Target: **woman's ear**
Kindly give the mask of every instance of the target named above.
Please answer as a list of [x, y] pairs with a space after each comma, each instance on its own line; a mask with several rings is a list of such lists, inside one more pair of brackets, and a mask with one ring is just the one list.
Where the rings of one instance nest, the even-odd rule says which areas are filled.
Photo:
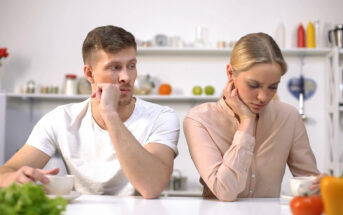
[[227, 64], [227, 76], [229, 80], [232, 80], [233, 72], [231, 64]]
[[94, 83], [94, 78], [93, 71], [90, 65], [84, 65], [84, 74], [86, 79], [92, 84]]

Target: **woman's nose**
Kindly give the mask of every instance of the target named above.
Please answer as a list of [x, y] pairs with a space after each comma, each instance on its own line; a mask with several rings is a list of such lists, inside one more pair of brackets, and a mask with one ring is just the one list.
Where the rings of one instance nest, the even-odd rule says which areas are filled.
[[266, 102], [268, 99], [268, 93], [263, 90], [261, 90], [258, 94], [258, 100], [262, 102]]

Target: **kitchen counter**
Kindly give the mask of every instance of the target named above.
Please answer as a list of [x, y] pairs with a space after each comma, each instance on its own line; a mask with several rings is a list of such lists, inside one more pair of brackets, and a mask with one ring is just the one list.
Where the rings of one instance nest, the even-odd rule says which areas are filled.
[[81, 196], [68, 204], [67, 208], [66, 215], [73, 215], [77, 214], [88, 215], [105, 215], [109, 214], [114, 215], [163, 215], [167, 214], [188, 215], [194, 215], [192, 214], [203, 215], [230, 214], [241, 215], [259, 214], [268, 215], [276, 215], [280, 214], [285, 215], [292, 215], [289, 206], [286, 201], [278, 198], [253, 198], [239, 199], [234, 202], [222, 202], [215, 200], [205, 200], [200, 197], [162, 197], [158, 199], [146, 200], [141, 197], [123, 197], [111, 196], [89, 195], [81, 195]]

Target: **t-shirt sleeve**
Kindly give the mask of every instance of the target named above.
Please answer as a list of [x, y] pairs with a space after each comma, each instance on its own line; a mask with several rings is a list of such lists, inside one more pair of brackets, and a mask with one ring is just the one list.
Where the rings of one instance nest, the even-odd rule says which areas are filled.
[[53, 131], [54, 131], [53, 127], [56, 122], [53, 117], [53, 112], [49, 112], [49, 113], [42, 117], [34, 127], [26, 143], [27, 144], [32, 146], [42, 151], [51, 157], [52, 156], [53, 156], [56, 150], [56, 146], [55, 143], [56, 138]]
[[171, 148], [175, 153], [176, 156], [178, 153], [177, 147], [177, 143], [179, 138], [180, 126], [179, 120], [175, 111], [169, 108], [165, 107], [157, 117], [154, 124], [150, 135], [147, 140], [147, 143], [153, 143], [151, 142], [163, 144]]

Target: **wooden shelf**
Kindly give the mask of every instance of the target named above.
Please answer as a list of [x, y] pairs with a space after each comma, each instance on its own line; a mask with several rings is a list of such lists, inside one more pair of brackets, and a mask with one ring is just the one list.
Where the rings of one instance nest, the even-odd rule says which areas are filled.
[[[199, 96], [195, 96], [175, 95], [162, 96], [160, 95], [146, 95], [142, 96], [134, 95], [144, 100], [149, 101], [160, 101], [189, 102], [197, 102], [215, 101], [219, 100], [220, 97], [215, 95], [211, 96], [207, 96], [203, 95]], [[8, 98], [32, 99], [54, 100], [84, 100], [90, 97], [89, 95], [72, 95], [72, 96], [60, 94], [30, 94], [10, 93], [5, 93]]]
[[[184, 54], [205, 55], [213, 54], [222, 55], [230, 55], [232, 52], [232, 48], [180, 48], [160, 47], [153, 47], [149, 48], [138, 48], [138, 52], [137, 50], [138, 55], [146, 55], [161, 54], [165, 55], [174, 54], [179, 54], [186, 55]], [[282, 53], [286, 56], [324, 56], [330, 53], [331, 48], [289, 48], [287, 49], [282, 49]]]

